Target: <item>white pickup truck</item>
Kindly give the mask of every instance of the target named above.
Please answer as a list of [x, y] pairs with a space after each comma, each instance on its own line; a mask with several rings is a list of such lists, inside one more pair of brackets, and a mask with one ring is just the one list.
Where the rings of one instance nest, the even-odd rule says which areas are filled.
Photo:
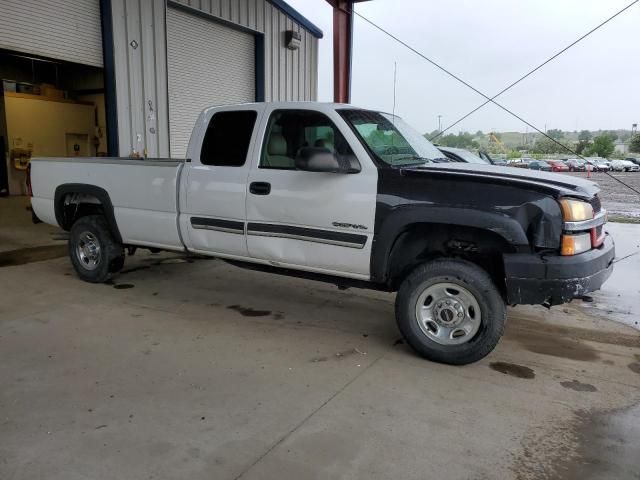
[[487, 165], [447, 164], [441, 152], [396, 116], [340, 104], [298, 103], [256, 103], [205, 109], [196, 122], [185, 159], [71, 158], [34, 158], [31, 163], [30, 183], [33, 211], [40, 220], [70, 230], [69, 255], [80, 279], [102, 283], [122, 268], [126, 251], [139, 247], [192, 252], [226, 259], [236, 264], [351, 286], [396, 291], [396, 319], [403, 336], [418, 353], [432, 360], [456, 364], [474, 362], [492, 351], [503, 332], [507, 304], [560, 304], [600, 288], [613, 269], [614, 244], [603, 228], [607, 218], [594, 183], [572, 177]]

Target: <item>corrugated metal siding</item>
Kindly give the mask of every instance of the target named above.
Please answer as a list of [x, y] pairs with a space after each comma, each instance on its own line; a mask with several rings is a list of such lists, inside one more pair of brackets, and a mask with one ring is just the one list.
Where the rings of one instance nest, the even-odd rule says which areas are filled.
[[[162, 0], [111, 0], [112, 8], [118, 126], [119, 154], [127, 157], [134, 150], [142, 154], [146, 147], [148, 156], [169, 156], [169, 126], [166, 41], [166, 2]], [[265, 101], [304, 100], [317, 100], [317, 85], [318, 39], [266, 0], [179, 0], [175, 2], [264, 35], [265, 80]], [[287, 20], [290, 27], [301, 32], [301, 47], [295, 51], [286, 49], [284, 43], [284, 32], [287, 28]], [[138, 45], [135, 49], [130, 45], [133, 40]], [[153, 116], [149, 108], [149, 100], [153, 109]]]
[[255, 101], [255, 36], [211, 20], [172, 8], [167, 8], [167, 43], [170, 133], [170, 149], [172, 157], [184, 157], [195, 121], [202, 110], [208, 106], [250, 102]]
[[102, 67], [103, 62], [99, 0], [1, 0], [0, 5], [0, 48], [94, 66]]
[[143, 155], [146, 148], [146, 155], [150, 157], [169, 157], [169, 144], [166, 47], [166, 9], [164, 0], [112, 0], [113, 32], [118, 120], [119, 155], [128, 156], [134, 152]]
[[[252, 30], [265, 34], [265, 101], [297, 101], [317, 99], [317, 59], [318, 39], [266, 0], [175, 0], [176, 2]], [[287, 49], [284, 44], [284, 32], [291, 29], [301, 32], [301, 47], [295, 51]]]

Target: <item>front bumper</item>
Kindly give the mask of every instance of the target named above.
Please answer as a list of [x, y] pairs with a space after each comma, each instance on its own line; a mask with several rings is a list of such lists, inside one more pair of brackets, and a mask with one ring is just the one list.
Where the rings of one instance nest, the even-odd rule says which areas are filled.
[[615, 250], [613, 239], [607, 234], [602, 245], [598, 248], [573, 256], [525, 254], [507, 254], [503, 256], [505, 269], [508, 304], [541, 304], [558, 305], [599, 289], [612, 273]]

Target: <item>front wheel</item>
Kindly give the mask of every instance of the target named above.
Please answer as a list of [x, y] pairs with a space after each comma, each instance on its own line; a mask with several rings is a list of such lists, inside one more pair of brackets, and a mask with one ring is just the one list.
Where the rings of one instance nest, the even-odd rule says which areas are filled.
[[122, 245], [115, 240], [105, 218], [100, 215], [90, 215], [81, 218], [74, 223], [71, 229], [69, 240], [69, 255], [75, 271], [82, 280], [93, 283], [101, 283], [109, 279], [112, 273], [119, 271], [124, 265], [124, 253]]
[[469, 261], [454, 259], [443, 259], [426, 263], [416, 268], [404, 281], [401, 285], [396, 298], [396, 317], [399, 328], [407, 342], [415, 351], [427, 359], [443, 363], [461, 365], [478, 361], [487, 355], [494, 349], [503, 333], [506, 317], [505, 302], [487, 272]]

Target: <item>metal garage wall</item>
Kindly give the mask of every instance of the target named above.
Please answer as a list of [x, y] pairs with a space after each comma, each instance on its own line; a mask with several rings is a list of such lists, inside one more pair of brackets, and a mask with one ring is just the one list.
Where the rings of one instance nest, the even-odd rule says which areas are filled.
[[[120, 155], [127, 156], [134, 152], [161, 157], [169, 156], [169, 122], [167, 77], [166, 0], [101, 0], [112, 15], [112, 31], [106, 33], [112, 37], [109, 43], [113, 51], [113, 69], [116, 82], [115, 91], [117, 114], [118, 148]], [[265, 101], [300, 100], [315, 100], [317, 96], [317, 61], [318, 43], [316, 37], [267, 0], [168, 0], [169, 5], [176, 4], [238, 25], [244, 29], [264, 34]], [[284, 31], [292, 28], [301, 34], [301, 47], [295, 51], [285, 49]]]
[[0, 5], [0, 48], [94, 66], [102, 67], [103, 61], [99, 0], [1, 0]]
[[201, 111], [208, 106], [250, 102], [255, 101], [255, 34], [244, 32], [221, 23], [173, 8], [167, 8], [167, 45], [170, 131], [170, 151], [172, 157], [184, 157], [194, 124]]
[[169, 128], [168, 123], [165, 6], [165, 0], [110, 0], [113, 26], [113, 46], [115, 69], [119, 155], [128, 156], [134, 153], [151, 157], [169, 157]]
[[[258, 32], [265, 33], [265, 101], [292, 101], [317, 100], [318, 39], [267, 0], [177, 0], [176, 2], [208, 14]], [[301, 34], [301, 47], [297, 50], [290, 50], [285, 47], [284, 32], [287, 30], [295, 30]]]

